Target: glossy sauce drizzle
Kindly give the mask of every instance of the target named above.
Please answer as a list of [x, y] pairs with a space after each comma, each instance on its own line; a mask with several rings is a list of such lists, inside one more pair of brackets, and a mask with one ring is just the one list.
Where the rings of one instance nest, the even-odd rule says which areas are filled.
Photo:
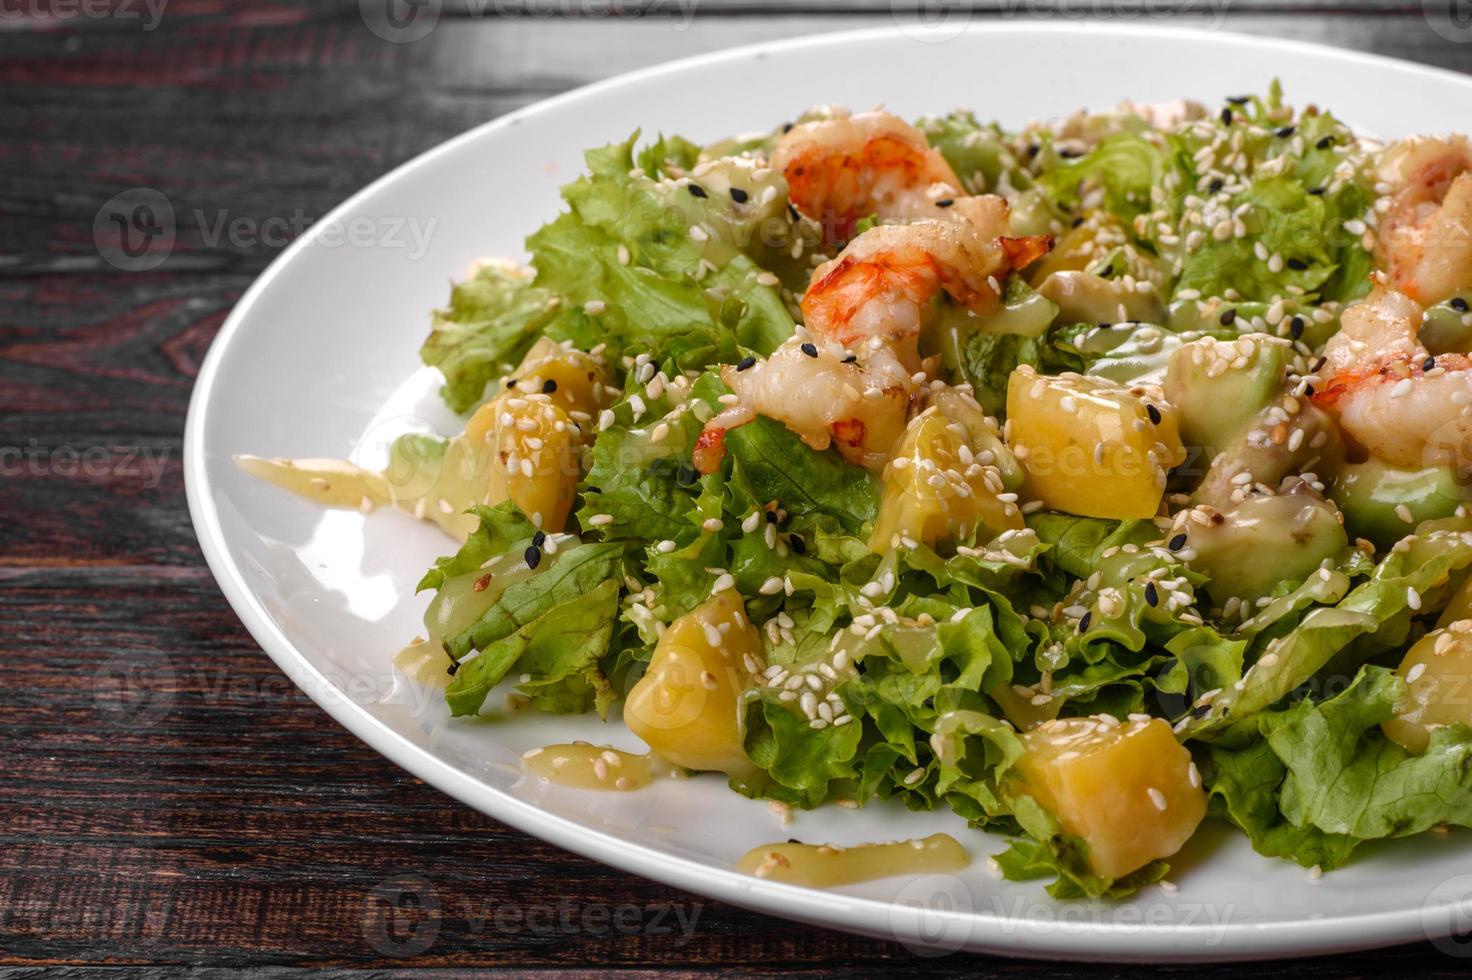
[[611, 791], [626, 791], [645, 787], [658, 777], [678, 778], [681, 774], [678, 769], [663, 763], [650, 754], [636, 754], [579, 741], [552, 745], [531, 750], [522, 756], [522, 766], [528, 773], [550, 782], [577, 788]]
[[959, 842], [948, 834], [938, 833], [921, 839], [843, 846], [826, 844], [780, 843], [765, 845], [751, 850], [737, 864], [738, 869], [760, 878], [812, 887], [833, 887], [904, 874], [931, 873], [960, 870], [969, 864], [969, 855]]

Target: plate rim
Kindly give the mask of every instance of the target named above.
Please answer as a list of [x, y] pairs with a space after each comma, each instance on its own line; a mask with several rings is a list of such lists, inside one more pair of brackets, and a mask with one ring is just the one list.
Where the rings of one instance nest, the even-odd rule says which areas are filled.
[[[257, 644], [316, 705], [374, 751], [441, 792], [516, 829], [594, 861], [680, 889], [765, 914], [899, 942], [917, 951], [913, 936], [936, 935], [936, 925], [964, 927], [968, 935], [955, 951], [986, 952], [1020, 958], [1172, 963], [1257, 960], [1293, 955], [1328, 955], [1447, 936], [1456, 928], [1449, 913], [1445, 927], [1428, 922], [1425, 907], [1256, 924], [1140, 926], [1051, 920], [1043, 942], [1024, 942], [1017, 933], [1042, 934], [1041, 930], [986, 911], [948, 912], [766, 881], [649, 846], [625, 841], [500, 791], [410, 741], [348, 697], [276, 627], [229, 551], [212, 494], [204, 436], [216, 381], [232, 345], [259, 298], [313, 240], [381, 188], [469, 143], [516, 126], [525, 119], [595, 95], [701, 67], [799, 49], [810, 49], [929, 34], [934, 36], [1080, 34], [1271, 48], [1286, 53], [1299, 52], [1451, 82], [1472, 90], [1472, 78], [1451, 70], [1313, 42], [1265, 37], [1232, 31], [1085, 21], [1067, 24], [972, 22], [959, 31], [896, 26], [859, 28], [743, 45], [664, 62], [583, 85], [483, 122], [412, 157], [356, 191], [316, 221], [265, 268], [235, 303], [202, 360], [188, 405], [182, 448], [183, 477], [190, 519], [206, 563], [225, 598]], [[834, 910], [845, 906], [862, 913], [857, 921], [834, 922]], [[1219, 933], [1218, 946], [1201, 949], [1190, 943]]]

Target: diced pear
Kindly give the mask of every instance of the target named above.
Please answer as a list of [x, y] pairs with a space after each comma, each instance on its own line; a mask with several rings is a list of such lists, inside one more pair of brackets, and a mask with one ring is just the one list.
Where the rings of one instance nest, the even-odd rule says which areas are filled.
[[1025, 468], [1029, 493], [1050, 508], [1084, 516], [1121, 519], [1143, 519], [1155, 516], [1166, 485], [1168, 469], [1186, 460], [1173, 408], [1154, 385], [1125, 387], [1109, 380], [1069, 373], [1056, 376], [1041, 375], [1026, 365], [1017, 367], [1009, 381], [1007, 407], [1010, 445]]
[[930, 545], [966, 538], [978, 530], [988, 539], [1005, 530], [1021, 528], [1025, 524], [1016, 503], [999, 501], [998, 494], [1005, 492], [1002, 474], [996, 463], [981, 464], [971, 448], [965, 426], [948, 420], [934, 405], [911, 420], [883, 476], [883, 491], [879, 513], [868, 544], [880, 555], [889, 551], [897, 535]]
[[1396, 706], [1396, 717], [1383, 723], [1382, 728], [1388, 738], [1414, 753], [1425, 752], [1433, 728], [1454, 724], [1472, 725], [1472, 620], [1462, 619], [1427, 634], [1411, 647], [1396, 670], [1407, 684], [1407, 693]]
[[543, 336], [528, 352], [512, 376], [517, 394], [542, 393], [548, 395], [553, 404], [572, 417], [585, 416], [584, 421], [590, 419], [610, 403], [606, 365], [603, 359], [576, 349], [565, 347]]
[[453, 442], [445, 460], [448, 472], [485, 472], [485, 503], [493, 505], [509, 499], [537, 525], [548, 532], [562, 530], [573, 505], [580, 470], [581, 436], [578, 425], [550, 399], [523, 396], [509, 390], [481, 407], [469, 421], [464, 435]]
[[748, 773], [753, 767], [743, 749], [739, 707], [741, 695], [750, 683], [751, 667], [762, 664], [763, 652], [760, 635], [746, 618], [743, 601], [735, 590], [726, 590], [670, 624], [657, 643], [646, 672], [629, 693], [623, 709], [625, 724], [658, 755], [677, 765], [694, 770]]
[[1026, 751], [1017, 764], [1024, 791], [1055, 816], [1065, 832], [1086, 842], [1088, 866], [1101, 877], [1117, 879], [1155, 860], [1175, 854], [1192, 835], [1206, 813], [1207, 798], [1189, 752], [1177, 742], [1168, 723], [1160, 719], [1118, 722], [1113, 719], [1073, 718], [1047, 722], [1021, 736]]

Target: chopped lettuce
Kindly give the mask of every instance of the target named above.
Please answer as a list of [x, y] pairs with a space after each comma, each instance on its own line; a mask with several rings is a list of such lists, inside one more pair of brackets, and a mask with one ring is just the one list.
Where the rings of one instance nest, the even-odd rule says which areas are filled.
[[487, 383], [512, 369], [537, 338], [577, 314], [566, 307], [555, 292], [533, 286], [529, 272], [508, 264], [493, 262], [481, 266], [469, 279], [453, 286], [449, 306], [432, 314], [431, 331], [420, 352], [425, 364], [438, 368], [446, 380], [441, 393], [448, 405], [457, 412], [466, 412], [482, 398]]
[[1415, 834], [1440, 825], [1472, 826], [1472, 730], [1459, 724], [1434, 731], [1427, 752], [1416, 756], [1384, 737], [1378, 726], [1393, 716], [1396, 701], [1404, 695], [1405, 683], [1386, 668], [1365, 665], [1342, 693], [1319, 703], [1306, 698], [1281, 711], [1264, 712], [1239, 722], [1229, 736], [1211, 746], [1210, 788], [1222, 814], [1245, 830], [1259, 851], [1327, 869], [1339, 866], [1362, 841]]

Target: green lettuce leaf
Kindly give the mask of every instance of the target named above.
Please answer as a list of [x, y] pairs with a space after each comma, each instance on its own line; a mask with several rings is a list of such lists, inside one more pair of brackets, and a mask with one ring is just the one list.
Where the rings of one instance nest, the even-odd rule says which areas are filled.
[[441, 392], [447, 404], [456, 412], [465, 413], [482, 398], [487, 383], [513, 368], [535, 341], [556, 322], [572, 314], [554, 292], [533, 285], [529, 274], [499, 262], [482, 266], [470, 279], [453, 286], [449, 306], [433, 313], [430, 333], [419, 351], [424, 364], [438, 368], [446, 380]]
[[474, 658], [462, 661], [445, 694], [453, 716], [477, 714], [492, 689], [511, 671], [527, 677], [518, 686], [538, 710], [563, 713], [580, 713], [595, 705], [602, 716], [614, 699], [614, 691], [599, 669], [599, 662], [609, 648], [612, 627], [617, 615], [619, 582], [608, 579], [580, 595], [555, 605], [508, 633], [486, 644]]

